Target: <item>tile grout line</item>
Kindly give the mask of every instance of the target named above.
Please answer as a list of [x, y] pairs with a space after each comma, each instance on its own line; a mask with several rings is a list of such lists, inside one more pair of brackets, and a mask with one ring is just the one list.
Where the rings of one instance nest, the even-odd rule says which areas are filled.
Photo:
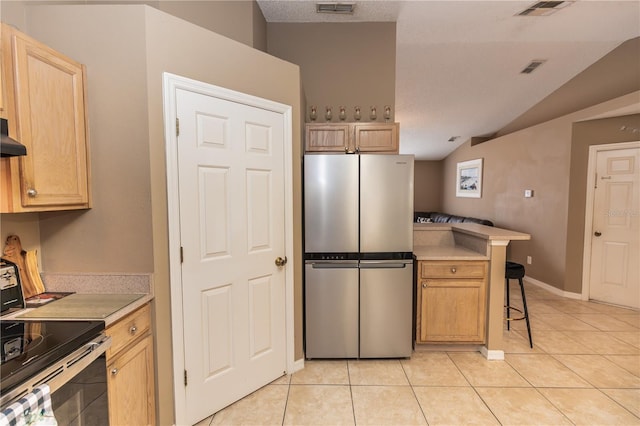
[[420, 403], [420, 402], [415, 391], [414, 386], [409, 378], [402, 360], [400, 360], [400, 366], [411, 389], [413, 395], [419, 407], [425, 421], [427, 425], [429, 425], [429, 421], [428, 420], [424, 409]]
[[291, 389], [291, 385], [293, 374], [291, 374], [290, 376], [289, 374], [287, 389], [287, 394], [285, 400], [285, 404], [282, 416], [282, 426], [284, 426], [286, 417], [287, 408], [289, 400]]

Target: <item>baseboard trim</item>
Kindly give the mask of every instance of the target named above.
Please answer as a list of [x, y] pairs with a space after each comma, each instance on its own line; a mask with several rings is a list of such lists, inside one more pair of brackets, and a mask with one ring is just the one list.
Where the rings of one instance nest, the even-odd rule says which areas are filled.
[[503, 350], [489, 350], [484, 346], [480, 348], [480, 350], [481, 354], [488, 360], [501, 360], [501, 361], [505, 359], [504, 352]]
[[296, 372], [300, 371], [304, 369], [304, 357], [300, 359], [294, 361], [293, 367], [293, 371], [289, 371], [288, 374], [292, 374]]
[[542, 288], [550, 292], [559, 296], [571, 299], [582, 300], [582, 294], [578, 293], [568, 292], [557, 288], [541, 281], [535, 279], [528, 276], [524, 276], [524, 281]]

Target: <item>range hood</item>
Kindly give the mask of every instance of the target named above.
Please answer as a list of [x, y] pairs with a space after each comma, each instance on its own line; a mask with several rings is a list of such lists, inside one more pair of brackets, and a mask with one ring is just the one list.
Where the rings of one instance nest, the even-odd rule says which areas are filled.
[[13, 139], [8, 136], [8, 123], [6, 119], [0, 119], [0, 134], [1, 138], [0, 143], [0, 157], [4, 157], [23, 156], [27, 154], [26, 147], [17, 141]]

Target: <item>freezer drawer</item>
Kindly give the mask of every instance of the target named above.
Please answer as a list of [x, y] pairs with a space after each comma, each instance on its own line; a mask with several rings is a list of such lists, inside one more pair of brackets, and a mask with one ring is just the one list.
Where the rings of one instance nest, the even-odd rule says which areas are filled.
[[306, 343], [305, 354], [307, 358], [358, 358], [358, 265], [357, 261], [353, 262], [327, 263], [323, 262], [306, 262], [305, 267], [305, 295]]
[[360, 358], [389, 358], [410, 357], [412, 353], [413, 275], [413, 261], [362, 261], [360, 265]]

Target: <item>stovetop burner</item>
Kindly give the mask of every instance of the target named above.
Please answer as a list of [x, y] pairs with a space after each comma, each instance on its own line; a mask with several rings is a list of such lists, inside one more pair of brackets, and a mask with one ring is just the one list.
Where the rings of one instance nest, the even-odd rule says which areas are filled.
[[19, 384], [26, 379], [36, 374], [51, 364], [69, 354], [100, 334], [104, 329], [104, 322], [100, 321], [36, 321], [0, 320], [0, 378], [0, 395]]

